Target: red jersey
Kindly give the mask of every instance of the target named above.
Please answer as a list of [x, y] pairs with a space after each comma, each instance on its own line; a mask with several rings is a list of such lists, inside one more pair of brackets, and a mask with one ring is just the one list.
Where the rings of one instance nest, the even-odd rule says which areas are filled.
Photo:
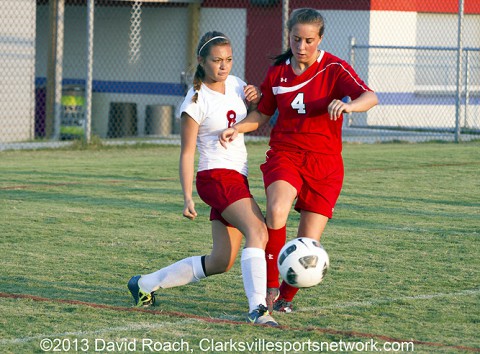
[[348, 95], [353, 101], [366, 91], [372, 91], [358, 76], [351, 66], [345, 61], [327, 52], [321, 51], [318, 60], [301, 74], [297, 76], [294, 72], [289, 59], [284, 63], [270, 67], [266, 77], [261, 86], [262, 98], [257, 108], [261, 113], [272, 116], [277, 108], [279, 113], [277, 121], [271, 133], [270, 146], [275, 149], [282, 150], [294, 150], [311, 151], [328, 154], [340, 154], [342, 149], [342, 140], [341, 133], [343, 121], [343, 116], [335, 121], [330, 119], [328, 112], [328, 105], [335, 99], [342, 99]]

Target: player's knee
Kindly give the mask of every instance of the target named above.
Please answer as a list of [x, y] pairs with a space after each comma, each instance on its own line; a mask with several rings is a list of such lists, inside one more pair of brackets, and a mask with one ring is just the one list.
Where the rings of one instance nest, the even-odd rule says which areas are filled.
[[246, 239], [246, 243], [249, 247], [253, 247], [260, 248], [264, 249], [268, 241], [268, 233], [266, 225], [262, 222], [257, 225], [251, 225], [245, 234]]
[[266, 217], [267, 226], [272, 229], [278, 229], [284, 226], [286, 223], [290, 209], [280, 204], [273, 204], [267, 207], [267, 213], [267, 219]]

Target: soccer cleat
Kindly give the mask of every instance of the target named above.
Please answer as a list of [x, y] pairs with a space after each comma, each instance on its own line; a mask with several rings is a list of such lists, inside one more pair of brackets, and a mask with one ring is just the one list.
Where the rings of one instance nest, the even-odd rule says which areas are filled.
[[128, 288], [130, 292], [134, 299], [136, 307], [145, 307], [154, 306], [155, 302], [155, 296], [154, 292], [148, 293], [141, 290], [138, 284], [138, 282], [141, 276], [137, 275], [131, 278], [128, 283]]
[[248, 314], [248, 322], [255, 324], [259, 324], [269, 326], [278, 326], [278, 324], [269, 313], [267, 309], [264, 305], [259, 305], [257, 309], [254, 310]]
[[291, 301], [289, 302], [282, 298], [279, 298], [273, 305], [274, 310], [280, 312], [288, 313], [292, 313], [293, 311], [293, 305]]
[[266, 302], [267, 308], [270, 313], [272, 313], [274, 308], [273, 309], [274, 303], [278, 298], [280, 294], [279, 289], [277, 288], [267, 288], [266, 298]]

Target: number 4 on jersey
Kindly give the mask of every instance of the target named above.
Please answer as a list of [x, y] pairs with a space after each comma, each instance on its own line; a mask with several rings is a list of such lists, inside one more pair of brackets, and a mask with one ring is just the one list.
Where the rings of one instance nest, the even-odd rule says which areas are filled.
[[298, 114], [304, 114], [306, 113], [304, 99], [304, 93], [298, 93], [294, 100], [292, 101], [291, 106], [293, 109], [297, 110]]

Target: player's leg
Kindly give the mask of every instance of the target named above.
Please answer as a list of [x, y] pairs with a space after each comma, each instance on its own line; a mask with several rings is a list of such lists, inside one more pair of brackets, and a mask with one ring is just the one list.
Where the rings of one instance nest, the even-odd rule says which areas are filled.
[[300, 224], [299, 222], [297, 237], [306, 237], [314, 239], [320, 242], [321, 237], [324, 231], [329, 219], [327, 216], [305, 210], [301, 210]]
[[301, 174], [298, 171], [298, 167], [303, 164], [303, 155], [300, 153], [295, 153], [270, 149], [267, 153], [266, 161], [261, 166], [267, 199], [267, 203], [266, 222], [268, 230], [269, 239], [266, 247], [267, 269], [267, 306], [271, 312], [273, 308], [273, 303], [279, 295], [279, 275], [277, 263], [278, 255], [286, 240], [286, 224], [293, 202], [297, 196], [303, 183]]
[[266, 294], [266, 263], [264, 250], [268, 237], [267, 231], [263, 215], [259, 207], [253, 198], [242, 198], [229, 205], [222, 213], [222, 217], [239, 230], [246, 238], [245, 246], [242, 251], [241, 260], [241, 266], [244, 286], [249, 305], [249, 314], [248, 318], [250, 322], [255, 323], [276, 326], [277, 322], [267, 312], [265, 300]]
[[[216, 188], [223, 192], [222, 204], [218, 205], [215, 215], [210, 216], [222, 220], [225, 225], [229, 225], [237, 228], [239, 233], [243, 234], [246, 238], [245, 247], [242, 252], [242, 270], [245, 289], [249, 304], [250, 312], [265, 302], [266, 275], [265, 254], [264, 250], [268, 237], [263, 215], [259, 207], [251, 195], [246, 177], [235, 171], [222, 171], [223, 179], [216, 184]], [[216, 214], [221, 211], [220, 215]]]
[[279, 288], [279, 274], [277, 261], [279, 252], [286, 242], [286, 224], [293, 202], [297, 195], [297, 190], [289, 183], [283, 180], [279, 180], [267, 186], [267, 214], [266, 218], [269, 238], [267, 245], [265, 249], [267, 264], [267, 295], [266, 300], [269, 311], [273, 311], [273, 304], [277, 299], [280, 293]]
[[150, 306], [155, 304], [155, 291], [161, 288], [168, 288], [175, 287], [198, 281], [206, 277], [205, 268], [205, 256], [193, 256], [181, 260], [175, 263], [149, 274], [143, 275], [137, 275], [131, 278], [128, 283], [128, 287], [134, 299], [136, 306]]
[[222, 215], [229, 223], [238, 228], [246, 239], [245, 246], [242, 251], [241, 260], [241, 264], [245, 291], [248, 299], [250, 312], [260, 305], [265, 305], [266, 285], [266, 268], [265, 253], [264, 249], [267, 241], [268, 236], [262, 213], [253, 198], [243, 198], [233, 203], [224, 210]]
[[196, 282], [208, 276], [225, 272], [229, 270], [235, 261], [236, 256], [241, 245], [242, 235], [237, 229], [225, 226], [220, 220], [212, 220], [212, 231], [213, 245], [210, 255], [204, 256], [194, 256], [186, 258], [152, 273], [140, 276], [135, 276], [130, 279], [128, 286], [137, 306], [149, 306], [154, 304], [155, 298], [155, 291], [161, 288], [163, 289], [180, 286]]
[[[319, 241], [323, 233], [328, 221], [333, 215], [333, 211], [341, 190], [344, 174], [343, 163], [341, 155], [307, 154], [302, 170], [302, 175], [304, 179], [304, 183], [298, 195], [297, 201], [294, 208], [302, 213], [298, 230], [297, 237], [308, 237]], [[280, 298], [275, 304], [275, 310], [290, 312], [292, 311], [292, 301], [298, 290], [298, 288], [293, 287], [283, 282], [280, 288]]]
[[279, 229], [285, 225], [293, 203], [297, 195], [297, 189], [290, 183], [284, 180], [277, 180], [269, 185], [266, 191], [267, 197], [267, 215], [266, 219], [267, 227], [271, 229]]
[[258, 205], [253, 198], [247, 197], [249, 198], [243, 198], [232, 203], [222, 212], [222, 217], [239, 230], [246, 238], [245, 248], [251, 248], [249, 247], [264, 249], [268, 239], [267, 230], [264, 217]]
[[231, 226], [227, 226], [219, 220], [212, 220], [212, 238], [213, 242], [211, 254], [205, 257], [205, 267], [208, 276], [216, 274], [220, 274], [229, 271], [234, 263], [242, 242], [243, 236], [239, 230]]

